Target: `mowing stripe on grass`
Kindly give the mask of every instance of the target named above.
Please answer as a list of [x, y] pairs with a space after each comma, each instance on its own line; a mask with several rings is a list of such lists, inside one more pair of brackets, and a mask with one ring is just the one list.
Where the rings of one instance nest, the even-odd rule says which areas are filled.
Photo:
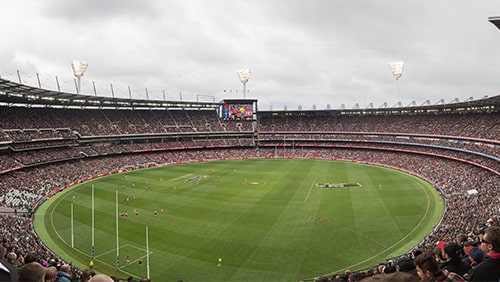
[[[415, 238], [421, 238], [432, 229], [441, 207], [436, 204], [438, 198], [425, 183], [406, 174], [381, 167], [344, 162], [309, 160], [258, 159], [253, 160], [205, 162], [138, 170], [97, 179], [66, 190], [68, 196], [46, 203], [52, 215], [46, 222], [48, 229], [53, 229], [53, 238], [42, 238], [50, 248], [52, 240], [59, 243], [64, 252], [73, 256], [68, 261], [81, 261], [85, 265], [90, 253], [90, 201], [88, 185], [93, 182], [98, 189], [96, 195], [96, 228], [98, 259], [96, 267], [119, 276], [132, 274], [136, 277], [143, 276], [145, 269], [136, 263], [119, 272], [114, 268], [116, 247], [110, 244], [114, 239], [115, 217], [115, 188], [121, 186], [119, 207], [121, 212], [128, 210], [129, 218], [120, 218], [120, 255], [130, 253], [134, 262], [146, 253], [139, 246], [136, 253], [131, 247], [144, 245], [144, 235], [139, 231], [147, 224], [150, 230], [149, 243], [152, 280], [173, 281], [181, 279], [192, 281], [215, 280], [219, 281], [252, 280], [294, 281], [339, 269], [368, 267], [396, 252], [402, 253], [415, 245]], [[79, 234], [77, 249], [69, 250], [67, 240], [69, 236], [69, 198], [76, 194], [78, 201], [75, 233]], [[335, 189], [319, 189], [313, 192], [316, 183], [363, 183], [362, 187]], [[191, 184], [184, 181], [190, 175], [208, 175], [200, 181]], [[218, 255], [225, 259], [221, 268], [215, 267]], [[153, 211], [165, 207], [165, 212], [154, 216]], [[127, 195], [137, 196], [132, 201], [124, 201]], [[136, 218], [132, 212], [136, 207], [141, 215]], [[145, 191], [146, 181], [151, 185], [151, 191]]]

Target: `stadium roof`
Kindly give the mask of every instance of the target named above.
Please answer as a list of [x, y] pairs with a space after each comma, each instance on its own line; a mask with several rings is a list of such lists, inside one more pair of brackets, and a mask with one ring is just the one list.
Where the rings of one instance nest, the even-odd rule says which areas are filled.
[[406, 115], [429, 114], [446, 114], [469, 113], [496, 113], [500, 112], [500, 94], [492, 97], [486, 97], [476, 100], [469, 100], [461, 102], [454, 102], [430, 105], [399, 107], [369, 108], [344, 109], [338, 110], [298, 110], [272, 111], [258, 111], [259, 117], [272, 116], [276, 115], [293, 116], [339, 116], [343, 115], [350, 116], [375, 115]]
[[44, 89], [26, 85], [14, 82], [0, 78], [0, 103], [5, 104], [10, 106], [15, 105], [40, 106], [49, 107], [80, 107], [84, 108], [88, 107], [101, 108], [158, 108], [218, 108], [222, 103], [199, 102], [177, 101], [148, 100], [140, 99], [132, 99], [86, 95], [62, 92]]
[[[63, 108], [112, 108], [135, 109], [217, 109], [224, 103], [206, 102], [170, 101], [118, 98], [95, 96], [70, 93], [43, 89], [14, 82], [0, 78], [0, 105], [11, 106], [43, 107], [52, 108], [60, 107]], [[400, 106], [396, 107], [370, 108], [343, 109], [329, 110], [284, 110], [258, 111], [259, 114], [265, 116], [270, 113], [289, 113], [293, 115], [298, 114], [332, 114], [336, 115], [397, 114], [438, 113], [475, 112], [499, 112], [500, 106], [500, 94], [492, 97], [485, 97], [481, 99], [458, 102], [443, 103], [431, 105], [415, 105], [404, 107]], [[240, 101], [235, 99], [233, 102]], [[250, 100], [244, 100], [246, 103]]]
[[495, 17], [490, 17], [488, 18], [489, 22], [491, 22], [493, 24], [500, 30], [500, 16], [493, 16]]

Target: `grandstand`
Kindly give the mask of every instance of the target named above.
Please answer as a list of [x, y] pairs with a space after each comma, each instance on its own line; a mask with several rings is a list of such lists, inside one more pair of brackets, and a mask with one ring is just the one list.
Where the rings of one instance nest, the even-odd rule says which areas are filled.
[[[3, 207], [30, 213], [51, 196], [77, 182], [109, 173], [117, 172], [126, 167], [140, 167], [205, 160], [233, 159], [242, 156], [249, 158], [304, 158], [355, 161], [396, 168], [422, 177], [438, 188], [446, 202], [446, 208], [440, 223], [416, 248], [431, 249], [436, 242], [453, 240], [458, 234], [478, 232], [488, 220], [496, 217], [500, 211], [500, 96], [447, 104], [384, 108], [325, 110], [258, 111], [249, 119], [226, 120], [221, 113], [224, 103], [140, 100], [89, 96], [46, 90], [0, 79], [0, 200]], [[28, 236], [36, 238], [29, 216], [21, 219], [3, 215], [1, 225], [29, 226], [27, 230], [21, 228], [10, 233], [23, 232]], [[36, 251], [44, 257], [55, 256], [38, 240], [31, 240], [19, 249], [23, 252]]]

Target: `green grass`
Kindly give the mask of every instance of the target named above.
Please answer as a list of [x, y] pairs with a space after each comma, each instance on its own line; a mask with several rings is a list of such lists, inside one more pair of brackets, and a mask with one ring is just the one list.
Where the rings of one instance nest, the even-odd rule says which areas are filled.
[[[443, 211], [443, 201], [428, 183], [418, 178], [395, 170], [363, 164], [317, 160], [260, 160], [221, 161], [173, 165], [160, 168], [144, 169], [103, 177], [77, 185], [54, 196], [37, 210], [34, 227], [44, 242], [60, 256], [82, 268], [87, 268], [91, 251], [92, 217], [92, 184], [94, 188], [95, 215], [94, 219], [96, 270], [121, 277], [146, 277], [148, 268], [146, 252], [146, 225], [148, 229], [149, 264], [150, 276], [153, 281], [257, 281], [297, 281], [348, 269], [354, 270], [368, 268], [388, 258], [402, 254], [418, 243], [437, 223]], [[128, 211], [128, 219], [119, 218], [119, 253], [121, 269], [116, 271], [116, 193], [117, 187], [119, 211]], [[315, 183], [360, 183], [361, 187], [339, 188], [317, 188]], [[74, 248], [71, 247], [71, 205], [73, 201]], [[218, 256], [223, 258], [223, 267], [216, 267]], [[125, 267], [125, 258], [128, 254], [133, 262]], [[135, 200], [125, 201], [125, 196], [135, 196]], [[143, 257], [143, 265], [136, 263], [139, 257]], [[132, 214], [135, 207], [139, 212], [139, 217]], [[147, 181], [152, 191], [146, 192]], [[155, 209], [159, 215], [152, 215]]]

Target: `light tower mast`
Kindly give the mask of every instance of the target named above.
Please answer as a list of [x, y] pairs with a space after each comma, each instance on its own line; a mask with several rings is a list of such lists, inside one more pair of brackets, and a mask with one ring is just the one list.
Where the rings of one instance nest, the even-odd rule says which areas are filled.
[[400, 62], [395, 62], [389, 63], [389, 68], [391, 72], [396, 79], [397, 83], [397, 92], [396, 103], [399, 103], [399, 79], [402, 75], [404, 67], [404, 62], [402, 61], [398, 61]]
[[81, 90], [81, 78], [84, 74], [88, 66], [88, 63], [84, 62], [85, 61], [73, 60], [72, 63], [72, 67], [75, 78], [76, 76], [77, 82], [77, 94], [80, 94]]
[[242, 70], [238, 70], [237, 73], [238, 76], [243, 85], [243, 98], [246, 99], [246, 83], [247, 83], [249, 79], [251, 74], [251, 70], [249, 69], [240, 69]]

